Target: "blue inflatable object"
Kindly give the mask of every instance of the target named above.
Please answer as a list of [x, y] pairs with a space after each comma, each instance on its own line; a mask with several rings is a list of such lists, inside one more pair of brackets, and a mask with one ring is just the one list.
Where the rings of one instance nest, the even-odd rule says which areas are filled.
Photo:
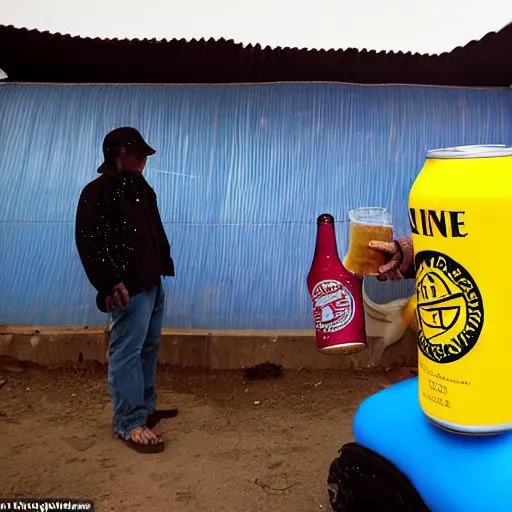
[[412, 378], [394, 385], [366, 399], [357, 410], [353, 425], [355, 439], [361, 445], [377, 453], [392, 463], [409, 479], [432, 512], [512, 512], [512, 432], [491, 436], [467, 436], [445, 432], [430, 423], [420, 408], [418, 397], [418, 378]]

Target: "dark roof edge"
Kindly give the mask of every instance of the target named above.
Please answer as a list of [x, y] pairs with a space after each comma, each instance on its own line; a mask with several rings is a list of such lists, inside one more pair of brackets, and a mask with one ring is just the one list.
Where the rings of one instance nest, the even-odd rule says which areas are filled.
[[240, 48], [249, 50], [253, 49], [257, 50], [274, 51], [293, 51], [313, 53], [318, 52], [336, 53], [339, 52], [362, 52], [375, 53], [381, 55], [405, 55], [417, 57], [438, 57], [459, 51], [488, 40], [497, 35], [507, 28], [512, 28], [512, 21], [499, 30], [489, 32], [479, 39], [474, 39], [463, 45], [457, 46], [451, 50], [439, 53], [423, 53], [406, 51], [380, 50], [379, 51], [365, 48], [359, 49], [354, 47], [325, 49], [321, 48], [314, 48], [282, 46], [271, 47], [270, 45], [263, 46], [258, 43], [254, 44], [251, 43], [247, 44], [230, 39], [201, 38], [199, 39], [194, 38], [188, 39], [164, 38], [160, 39], [152, 38], [105, 38], [76, 35], [72, 35], [68, 33], [52, 32], [35, 28], [17, 27], [13, 25], [4, 25], [0, 24], [0, 30], [8, 30], [35, 35], [42, 35], [54, 39], [58, 39], [69, 40], [77, 42], [93, 42], [116, 43], [125, 45], [130, 44], [138, 44], [142, 43], [147, 44], [163, 45], [172, 43], [201, 44], [207, 44], [216, 43], [232, 45]]
[[392, 84], [492, 88], [509, 87], [512, 82], [512, 22], [498, 32], [490, 32], [483, 37], [438, 55], [357, 49], [334, 50], [286, 48], [237, 43], [232, 40], [198, 39], [106, 39], [56, 34], [39, 30], [0, 25], [0, 66], [8, 75], [7, 81], [25, 83], [190, 84], [264, 83], [301, 82], [311, 83]]

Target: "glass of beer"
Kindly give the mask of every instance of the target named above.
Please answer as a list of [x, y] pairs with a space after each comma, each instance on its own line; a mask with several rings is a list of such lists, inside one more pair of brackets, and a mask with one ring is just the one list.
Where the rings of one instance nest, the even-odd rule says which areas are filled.
[[390, 214], [385, 208], [379, 208], [370, 207], [355, 209], [349, 212], [350, 226], [349, 247], [343, 263], [346, 269], [355, 274], [363, 276], [379, 275], [379, 268], [387, 262], [386, 255], [369, 247], [371, 241], [393, 242], [393, 227]]

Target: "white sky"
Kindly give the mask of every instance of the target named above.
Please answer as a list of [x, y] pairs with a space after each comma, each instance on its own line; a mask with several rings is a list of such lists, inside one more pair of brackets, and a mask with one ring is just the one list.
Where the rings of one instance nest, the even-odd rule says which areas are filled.
[[0, 24], [94, 37], [143, 38], [217, 38], [233, 39], [237, 42], [276, 46], [344, 49], [349, 48], [402, 51], [425, 53], [441, 53], [480, 38], [490, 31], [497, 31], [512, 21], [512, 0], [252, 0], [0, 0]]

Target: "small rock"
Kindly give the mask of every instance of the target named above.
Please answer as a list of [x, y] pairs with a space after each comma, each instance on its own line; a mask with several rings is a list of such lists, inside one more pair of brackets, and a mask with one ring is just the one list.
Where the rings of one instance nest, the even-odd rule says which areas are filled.
[[4, 380], [0, 379], [0, 389], [6, 384], [6, 380]]
[[30, 388], [28, 387], [25, 389], [28, 391], [30, 391]]
[[260, 401], [256, 401], [255, 400], [254, 405], [259, 405], [262, 403]]
[[249, 392], [249, 388], [247, 388], [246, 390], [245, 388], [245, 393], [248, 393]]
[[72, 397], [76, 397], [76, 394], [74, 393], [71, 394]]
[[322, 381], [321, 381], [317, 383], [313, 386], [316, 387], [317, 387], [321, 385], [322, 383]]

